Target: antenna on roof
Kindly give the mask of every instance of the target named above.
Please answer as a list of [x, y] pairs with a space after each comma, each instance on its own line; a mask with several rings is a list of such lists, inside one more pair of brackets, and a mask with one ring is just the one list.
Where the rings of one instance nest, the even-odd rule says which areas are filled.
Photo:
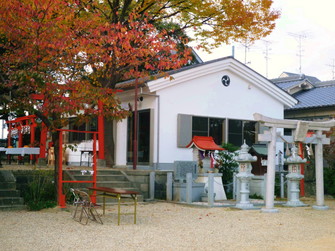
[[307, 37], [307, 35], [302, 32], [300, 33], [293, 33], [289, 32], [288, 34], [293, 37], [295, 37], [298, 41], [298, 52], [297, 56], [299, 57], [299, 72], [301, 75], [302, 71], [302, 59], [303, 53], [302, 55], [303, 51], [302, 44], [302, 39], [306, 39]]
[[252, 44], [246, 39], [244, 43], [242, 45], [245, 49], [245, 57], [244, 62], [245, 66], [246, 64], [250, 64], [252, 62], [247, 62], [247, 50], [248, 52]]
[[268, 65], [269, 55], [269, 51], [272, 49], [268, 46], [270, 46], [271, 42], [267, 40], [263, 40], [263, 41], [265, 44], [265, 51], [263, 53], [265, 54], [266, 66], [266, 76], [268, 79]]
[[332, 78], [334, 81], [335, 77], [335, 59], [332, 59], [332, 64], [327, 64], [327, 66], [330, 66], [332, 70]]

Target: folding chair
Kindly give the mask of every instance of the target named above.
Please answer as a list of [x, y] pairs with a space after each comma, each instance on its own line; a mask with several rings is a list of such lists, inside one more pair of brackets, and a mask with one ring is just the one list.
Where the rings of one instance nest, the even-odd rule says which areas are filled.
[[75, 207], [75, 210], [72, 218], [82, 224], [87, 224], [89, 219], [98, 223], [103, 224], [103, 223], [100, 216], [95, 208], [100, 205], [98, 205], [92, 202], [89, 196], [86, 192], [76, 189], [71, 188], [70, 191], [73, 193], [74, 197], [74, 201], [73, 203]]

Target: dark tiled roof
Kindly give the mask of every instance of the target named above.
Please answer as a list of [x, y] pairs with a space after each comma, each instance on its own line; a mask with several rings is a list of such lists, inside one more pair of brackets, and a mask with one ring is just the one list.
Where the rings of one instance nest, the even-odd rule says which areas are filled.
[[293, 110], [310, 108], [323, 107], [331, 106], [335, 106], [335, 84], [331, 84], [323, 85], [321, 82], [319, 87], [317, 84], [315, 88], [308, 90], [302, 91], [293, 95], [298, 101], [299, 99], [299, 103], [291, 108], [285, 109], [288, 110]]
[[305, 80], [298, 80], [286, 82], [282, 82], [278, 83], [273, 82], [273, 80], [270, 80], [274, 83], [280, 88], [286, 91], [290, 89], [290, 88], [299, 84], [301, 84], [305, 82]]
[[322, 82], [319, 79], [313, 76], [305, 75], [306, 74], [301, 74], [286, 72], [282, 72], [285, 73], [288, 77], [289, 78], [301, 78], [299, 79], [305, 78], [307, 79], [312, 83]]

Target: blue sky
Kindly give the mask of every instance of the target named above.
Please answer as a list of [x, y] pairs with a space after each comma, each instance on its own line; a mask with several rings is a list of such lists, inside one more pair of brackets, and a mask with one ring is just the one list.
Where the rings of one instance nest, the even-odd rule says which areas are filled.
[[[240, 44], [234, 44], [235, 50], [235, 58], [244, 63], [247, 62], [247, 65], [264, 76], [268, 76], [268, 78], [276, 78], [284, 71], [299, 73], [301, 68], [301, 73], [317, 77], [321, 80], [332, 80], [335, 74], [335, 48], [335, 22], [331, 20], [335, 17], [335, 0], [274, 0], [273, 8], [281, 10], [281, 17], [276, 23], [276, 27], [272, 34], [249, 47], [245, 56], [245, 47]], [[209, 55], [200, 51], [198, 53], [204, 61], [232, 55], [232, 45], [227, 45], [215, 50]], [[268, 46], [268, 62], [266, 65], [266, 43]], [[299, 41], [301, 37], [301, 53], [300, 52]], [[301, 54], [301, 64], [299, 55]], [[334, 67], [330, 66], [334, 64]]]

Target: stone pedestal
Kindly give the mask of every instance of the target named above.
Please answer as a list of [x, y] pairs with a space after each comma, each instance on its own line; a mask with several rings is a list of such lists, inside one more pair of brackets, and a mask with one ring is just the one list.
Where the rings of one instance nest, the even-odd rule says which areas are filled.
[[[175, 182], [173, 184], [173, 200], [179, 202], [187, 202], [187, 183], [183, 183]], [[197, 202], [201, 201], [201, 197], [203, 193], [204, 189], [204, 184], [200, 183], [192, 183], [192, 200], [193, 202]]]
[[288, 195], [289, 200], [287, 202], [284, 206], [297, 207], [305, 206], [307, 205], [300, 201], [299, 197], [300, 191], [299, 187], [300, 183], [300, 180], [304, 178], [304, 174], [302, 176], [300, 166], [302, 163], [306, 163], [306, 159], [302, 159], [301, 157], [297, 155], [297, 149], [295, 146], [291, 149], [292, 151], [292, 156], [286, 159], [284, 162], [288, 164], [289, 174], [285, 175], [288, 180], [290, 185], [289, 188], [289, 197]]
[[236, 208], [245, 209], [250, 209], [254, 208], [253, 204], [249, 202], [249, 196], [250, 192], [249, 185], [251, 179], [254, 175], [251, 172], [252, 167], [251, 162], [253, 162], [257, 161], [257, 157], [255, 156], [251, 156], [248, 152], [249, 148], [247, 144], [244, 142], [239, 153], [239, 155], [234, 158], [239, 164], [239, 172], [236, 176], [240, 183], [240, 201], [236, 204]]
[[[215, 201], [226, 200], [227, 200], [222, 181], [222, 174], [220, 173], [214, 173], [214, 187]], [[204, 188], [203, 193], [206, 194], [208, 193], [208, 173], [200, 173], [195, 181], [196, 183], [200, 183], [204, 184]]]
[[250, 175], [246, 173], [240, 173], [235, 176], [239, 179], [240, 183], [240, 199], [239, 203], [236, 204], [236, 207], [242, 209], [251, 209], [254, 207], [252, 203], [250, 203], [249, 198], [250, 191], [249, 187], [250, 181], [253, 175], [253, 174]]

